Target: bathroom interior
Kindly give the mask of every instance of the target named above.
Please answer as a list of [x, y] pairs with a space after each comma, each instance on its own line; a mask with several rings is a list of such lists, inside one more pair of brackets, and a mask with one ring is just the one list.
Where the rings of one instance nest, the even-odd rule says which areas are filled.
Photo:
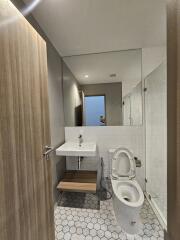
[[0, 0], [0, 97], [1, 101], [0, 132], [0, 188], [3, 192], [0, 198], [0, 239], [5, 240], [64, 240], [113, 240], [117, 239], [128, 240], [163, 240], [168, 227], [167, 174], [167, 56], [167, 21], [166, 2], [162, 0], [145, 1], [141, 0], [97, 0], [61, 0], [45, 1], [35, 0]]

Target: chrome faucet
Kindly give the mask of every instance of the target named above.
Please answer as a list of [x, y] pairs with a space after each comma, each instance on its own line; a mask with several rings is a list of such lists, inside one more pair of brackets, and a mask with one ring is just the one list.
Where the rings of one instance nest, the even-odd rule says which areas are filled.
[[79, 146], [81, 147], [83, 142], [83, 138], [81, 134], [80, 134], [78, 138], [79, 140]]

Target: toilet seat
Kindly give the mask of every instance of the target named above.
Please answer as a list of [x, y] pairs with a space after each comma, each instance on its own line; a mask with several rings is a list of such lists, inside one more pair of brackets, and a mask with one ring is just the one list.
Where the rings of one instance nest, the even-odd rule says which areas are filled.
[[131, 179], [135, 178], [136, 174], [135, 173], [135, 161], [133, 155], [128, 149], [124, 148], [121, 147], [121, 148], [116, 149], [113, 154], [112, 159], [112, 178], [117, 179], [126, 178]]

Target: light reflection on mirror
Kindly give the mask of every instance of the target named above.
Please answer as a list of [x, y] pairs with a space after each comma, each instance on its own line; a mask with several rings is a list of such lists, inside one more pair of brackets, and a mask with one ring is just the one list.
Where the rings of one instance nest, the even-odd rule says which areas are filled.
[[141, 49], [137, 49], [133, 50], [129, 50], [92, 54], [64, 57], [63, 60], [63, 84], [64, 102], [65, 122], [66, 126], [113, 126], [128, 125], [132, 126], [137, 125], [142, 125], [142, 90]]

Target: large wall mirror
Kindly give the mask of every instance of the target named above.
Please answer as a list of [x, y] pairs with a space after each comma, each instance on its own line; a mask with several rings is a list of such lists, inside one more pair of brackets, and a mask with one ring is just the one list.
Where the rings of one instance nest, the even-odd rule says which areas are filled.
[[142, 125], [142, 62], [141, 60], [142, 56], [141, 49], [134, 50], [130, 50], [102, 53], [63, 57], [63, 84], [64, 100], [65, 122], [66, 126], [101, 126]]

